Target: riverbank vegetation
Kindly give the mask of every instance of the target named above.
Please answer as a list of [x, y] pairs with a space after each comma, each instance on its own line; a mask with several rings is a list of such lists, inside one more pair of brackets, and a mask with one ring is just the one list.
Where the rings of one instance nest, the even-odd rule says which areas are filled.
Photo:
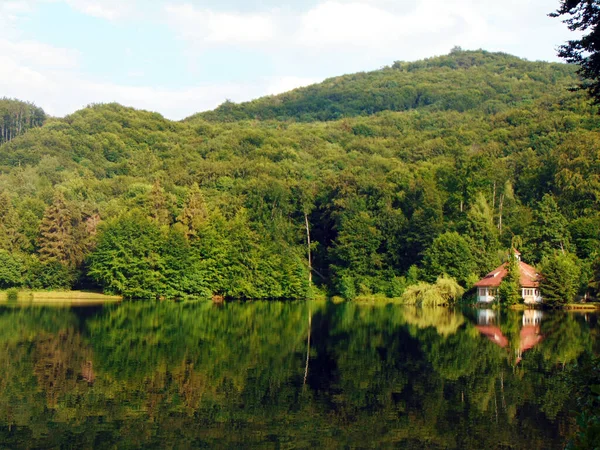
[[[50, 118], [0, 145], [0, 288], [21, 287], [32, 289], [97, 289], [131, 298], [177, 298], [221, 296], [228, 298], [305, 298], [318, 295], [401, 297], [410, 288], [448, 274], [465, 288], [500, 263], [515, 236], [521, 236], [523, 260], [569, 277], [568, 295], [597, 295], [600, 272], [600, 116], [582, 93], [568, 90], [578, 82], [574, 66], [531, 62], [505, 54], [455, 49], [450, 55], [411, 63], [398, 62], [379, 71], [338, 77], [310, 87], [240, 105], [227, 103], [214, 111], [174, 123], [157, 114], [112, 104], [93, 105], [61, 119]], [[577, 274], [567, 269], [570, 263], [579, 268]]]

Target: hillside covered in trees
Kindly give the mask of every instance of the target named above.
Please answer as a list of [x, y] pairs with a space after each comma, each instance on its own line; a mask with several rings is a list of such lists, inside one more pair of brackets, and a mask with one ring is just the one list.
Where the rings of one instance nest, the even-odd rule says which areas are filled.
[[568, 90], [579, 81], [572, 66], [525, 61], [505, 54], [456, 50], [446, 56], [413, 63], [399, 63], [378, 71], [335, 78], [321, 84], [239, 105], [230, 103], [179, 122], [115, 104], [94, 105], [61, 119], [53, 118], [0, 146], [0, 287], [62, 288], [89, 287], [138, 298], [222, 295], [235, 298], [306, 298], [318, 290], [347, 298], [374, 294], [399, 297], [410, 284], [432, 282], [445, 273], [468, 289], [477, 278], [499, 264], [508, 247], [517, 242], [526, 262], [560, 272], [571, 295], [598, 292], [600, 245], [600, 117], [583, 94]]

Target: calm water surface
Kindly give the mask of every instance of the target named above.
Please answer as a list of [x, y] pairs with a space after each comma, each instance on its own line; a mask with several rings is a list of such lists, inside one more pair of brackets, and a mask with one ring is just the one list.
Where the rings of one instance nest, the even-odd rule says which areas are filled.
[[574, 404], [567, 375], [577, 361], [599, 351], [597, 313], [495, 312], [483, 310], [450, 311], [446, 309], [417, 310], [391, 306], [368, 307], [351, 304], [253, 302], [216, 305], [210, 303], [160, 304], [129, 303], [96, 308], [0, 307], [0, 448], [381, 448], [562, 448], [575, 427]]

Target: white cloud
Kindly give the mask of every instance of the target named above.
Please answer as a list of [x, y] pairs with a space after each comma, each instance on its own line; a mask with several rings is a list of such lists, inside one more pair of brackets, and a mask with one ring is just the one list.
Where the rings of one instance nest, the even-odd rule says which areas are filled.
[[37, 41], [12, 41], [0, 38], [0, 60], [11, 60], [26, 66], [33, 67], [53, 68], [72, 69], [77, 67], [78, 52], [68, 49], [54, 47]]
[[63, 0], [74, 9], [84, 14], [112, 21], [123, 18], [130, 14], [133, 10], [133, 2], [130, 0]]
[[426, 33], [436, 32], [452, 26], [456, 23], [456, 18], [451, 15], [440, 15], [433, 13], [428, 6], [428, 1], [418, 3], [415, 9], [405, 14], [397, 14], [372, 4], [373, 2], [356, 1], [352, 2], [325, 1], [303, 15], [296, 38], [299, 43], [312, 46], [347, 45], [366, 47], [383, 44], [387, 48], [409, 37]]
[[268, 14], [243, 14], [232, 12], [218, 12], [207, 9], [199, 9], [190, 4], [165, 6], [168, 19], [174, 30], [182, 37], [195, 43], [220, 44], [241, 44], [265, 42], [274, 38], [276, 34], [275, 24], [272, 16]]

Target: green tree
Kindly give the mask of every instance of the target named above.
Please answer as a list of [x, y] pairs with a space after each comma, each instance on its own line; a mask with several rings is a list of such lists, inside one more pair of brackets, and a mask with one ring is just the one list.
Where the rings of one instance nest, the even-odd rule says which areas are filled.
[[561, 0], [560, 7], [555, 13], [549, 14], [553, 17], [568, 16], [563, 21], [571, 31], [576, 31], [582, 35], [579, 39], [569, 40], [567, 44], [560, 46], [558, 55], [570, 63], [579, 65], [579, 73], [585, 80], [580, 86], [587, 90], [595, 102], [600, 102], [600, 30], [598, 26], [600, 22], [600, 8], [596, 0]]
[[128, 214], [107, 222], [101, 228], [96, 249], [90, 256], [89, 267], [89, 275], [109, 293], [117, 293], [129, 298], [138, 298], [149, 299], [156, 298], [164, 289], [163, 258], [160, 253], [164, 241], [164, 237], [157, 223], [134, 211]]
[[501, 303], [507, 305], [513, 305], [522, 302], [521, 288], [520, 283], [520, 273], [519, 262], [514, 249], [511, 249], [508, 260], [505, 264], [507, 274], [502, 281], [498, 289], [498, 293]]
[[471, 252], [476, 263], [480, 273], [484, 273], [490, 270], [496, 265], [497, 253], [500, 247], [498, 230], [494, 223], [493, 212], [483, 193], [479, 193], [476, 198], [467, 215], [467, 235], [470, 242]]
[[177, 222], [183, 225], [184, 232], [187, 238], [196, 236], [197, 231], [208, 218], [208, 211], [204, 197], [197, 183], [194, 183], [188, 194], [187, 200], [181, 213], [177, 218]]
[[540, 292], [546, 304], [550, 306], [559, 306], [574, 301], [577, 294], [580, 282], [580, 269], [575, 255], [558, 252], [545, 257], [541, 264], [542, 279], [540, 283]]
[[433, 282], [440, 276], [444, 274], [451, 276], [464, 286], [472, 276], [476, 272], [477, 268], [471, 252], [469, 244], [466, 239], [456, 232], [447, 232], [438, 236], [430, 247], [425, 252], [423, 263], [424, 263], [424, 270], [427, 275], [428, 281]]
[[538, 204], [534, 214], [534, 220], [526, 232], [524, 241], [525, 252], [532, 262], [536, 263], [541, 261], [544, 257], [553, 254], [556, 250], [565, 251], [570, 248], [570, 235], [568, 229], [568, 221], [561, 212], [554, 198], [551, 194], [546, 194]]
[[150, 217], [154, 219], [159, 225], [169, 225], [171, 222], [170, 217], [170, 213], [168, 209], [168, 203], [167, 198], [159, 180], [156, 180], [153, 185], [148, 197], [148, 206], [150, 213]]
[[75, 244], [73, 237], [73, 228], [71, 212], [67, 206], [63, 194], [58, 190], [51, 206], [47, 208], [40, 225], [38, 245], [39, 249], [40, 261], [45, 262], [56, 261], [67, 266], [74, 266], [75, 258], [74, 250]]
[[6, 289], [11, 287], [20, 286], [24, 284], [23, 274], [24, 268], [22, 261], [10, 253], [5, 250], [0, 250], [0, 289]]

